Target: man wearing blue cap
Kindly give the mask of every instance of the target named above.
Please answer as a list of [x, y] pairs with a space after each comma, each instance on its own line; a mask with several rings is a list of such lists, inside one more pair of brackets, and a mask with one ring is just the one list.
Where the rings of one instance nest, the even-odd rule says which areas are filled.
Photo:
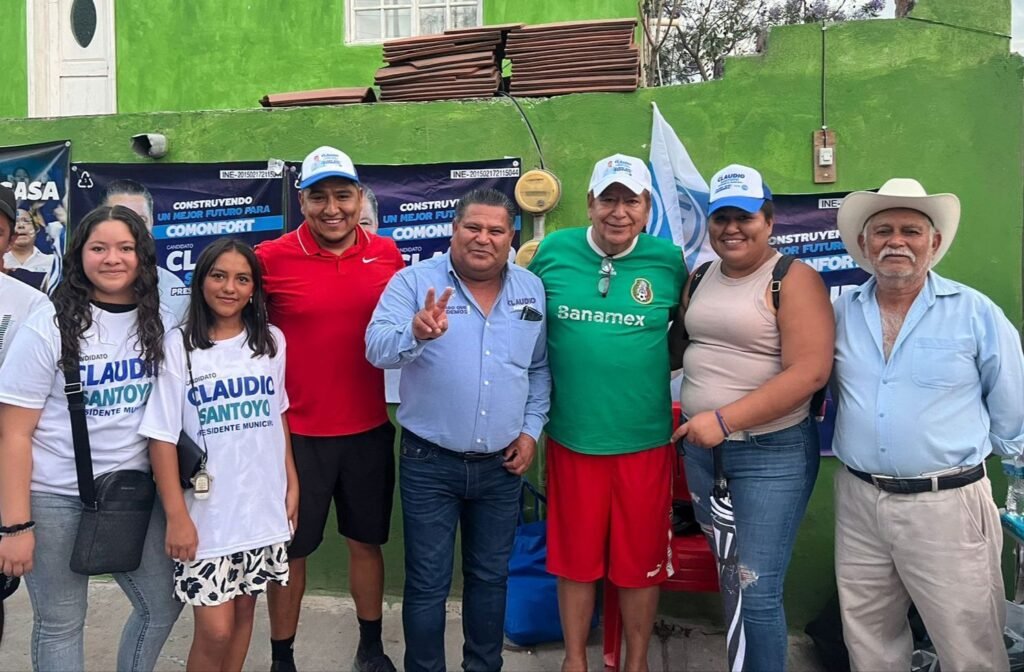
[[381, 547], [388, 539], [394, 486], [394, 430], [386, 411], [383, 371], [370, 365], [364, 354], [364, 334], [378, 300], [390, 278], [405, 265], [393, 241], [368, 232], [358, 225], [364, 196], [355, 166], [345, 153], [326, 145], [311, 152], [302, 163], [300, 204], [305, 220], [296, 230], [258, 246], [256, 252], [262, 266], [270, 320], [283, 331], [289, 346], [285, 385], [291, 404], [287, 416], [299, 482], [299, 524], [289, 549], [290, 581], [287, 587], [272, 586], [269, 596], [274, 671], [285, 672], [295, 669], [292, 650], [305, 585], [306, 559], [321, 543], [332, 500], [336, 508], [339, 533], [347, 538], [351, 590], [361, 631], [354, 669], [364, 672], [389, 672], [395, 669], [381, 646], [381, 627], [384, 570]]

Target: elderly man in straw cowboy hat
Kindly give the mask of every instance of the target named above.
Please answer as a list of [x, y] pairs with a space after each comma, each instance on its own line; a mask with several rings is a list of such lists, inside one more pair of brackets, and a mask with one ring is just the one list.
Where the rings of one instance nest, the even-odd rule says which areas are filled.
[[906, 612], [911, 601], [916, 605], [935, 644], [942, 670], [1008, 670], [1008, 660], [1003, 641], [1004, 592], [1000, 569], [1001, 527], [983, 462], [990, 453], [1019, 456], [1024, 448], [1024, 364], [1018, 332], [994, 303], [977, 291], [931, 271], [948, 250], [958, 229], [960, 203], [954, 194], [929, 195], [915, 179], [891, 179], [877, 192], [852, 192], [838, 212], [838, 227], [849, 254], [874, 277], [836, 301], [836, 355], [832, 387], [839, 407], [833, 449], [845, 466], [835, 473], [836, 567], [844, 631], [853, 670], [894, 670], [910, 668], [912, 641]]

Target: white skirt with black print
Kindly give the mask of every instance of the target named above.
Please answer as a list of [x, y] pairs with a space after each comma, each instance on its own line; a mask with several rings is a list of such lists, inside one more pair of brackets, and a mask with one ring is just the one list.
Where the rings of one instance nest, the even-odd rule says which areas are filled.
[[214, 606], [223, 604], [241, 595], [255, 596], [266, 591], [268, 583], [272, 581], [287, 586], [289, 575], [287, 543], [278, 543], [261, 548], [234, 553], [230, 555], [193, 561], [186, 563], [175, 561], [174, 578], [174, 593], [177, 600], [195, 606]]

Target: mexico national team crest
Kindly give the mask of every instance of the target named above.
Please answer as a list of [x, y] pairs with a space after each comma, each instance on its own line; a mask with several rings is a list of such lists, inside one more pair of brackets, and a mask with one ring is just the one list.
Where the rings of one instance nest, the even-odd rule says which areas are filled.
[[634, 282], [631, 288], [631, 295], [636, 302], [643, 305], [647, 305], [651, 303], [654, 297], [652, 287], [650, 282], [643, 278], [637, 278]]

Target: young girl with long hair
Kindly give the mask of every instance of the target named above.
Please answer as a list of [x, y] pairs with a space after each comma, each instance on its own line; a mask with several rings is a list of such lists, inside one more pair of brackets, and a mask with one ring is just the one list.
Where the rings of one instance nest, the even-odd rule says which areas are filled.
[[[166, 359], [139, 432], [151, 438], [150, 452], [160, 496], [168, 515], [166, 553], [175, 560], [173, 590], [177, 599], [194, 607], [195, 633], [187, 664], [187, 670], [241, 670], [251, 638], [256, 596], [267, 590], [268, 582], [288, 583], [287, 545], [297, 520], [298, 485], [284, 413], [289, 405], [284, 385], [285, 343], [282, 333], [268, 322], [260, 268], [251, 247], [237, 239], [226, 238], [209, 245], [199, 257], [192, 279], [190, 305], [184, 325], [165, 336]], [[182, 491], [175, 444], [182, 429], [207, 451], [206, 462], [189, 490]]]
[[[157, 290], [155, 245], [141, 218], [129, 209], [117, 206], [97, 208], [85, 216], [72, 236], [64, 261], [65, 281], [57, 288], [52, 301], [35, 310], [18, 330], [0, 370], [0, 513], [4, 529], [20, 528], [17, 533], [0, 535], [0, 573], [25, 577], [34, 612], [31, 659], [36, 670], [84, 670], [83, 630], [87, 612], [88, 576], [72, 572], [69, 563], [82, 511], [63, 370], [78, 365], [84, 389], [94, 477], [116, 470], [150, 470], [147, 441], [137, 433], [156, 371], [163, 359], [163, 339], [167, 315], [161, 314]], [[151, 670], [181, 608], [166, 590], [173, 567], [161, 548], [166, 526], [161, 508], [154, 505], [139, 568], [113, 576], [134, 607], [122, 633], [117, 658], [117, 670]]]

